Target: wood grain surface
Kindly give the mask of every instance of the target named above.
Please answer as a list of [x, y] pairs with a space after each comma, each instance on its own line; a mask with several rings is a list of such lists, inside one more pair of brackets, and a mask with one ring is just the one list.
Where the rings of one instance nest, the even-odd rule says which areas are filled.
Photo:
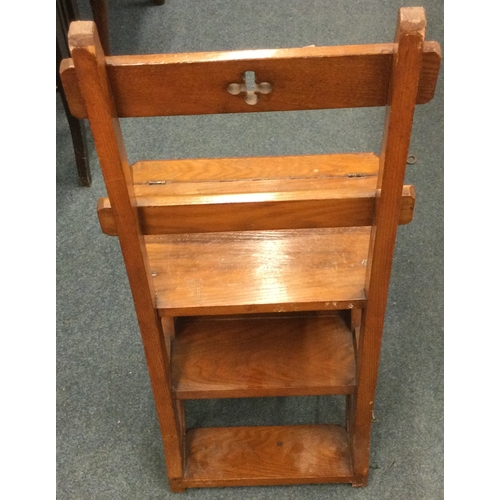
[[[367, 226], [373, 224], [377, 183], [378, 157], [372, 153], [282, 157], [149, 161], [133, 165], [135, 197], [143, 233], [147, 235], [198, 232], [289, 229], [316, 227], [336, 227]], [[98, 201], [98, 215], [103, 232], [109, 235], [116, 234], [110, 199], [103, 198]], [[415, 201], [413, 186], [403, 186], [399, 224], [406, 224], [412, 220]]]
[[275, 315], [254, 317], [250, 315], [238, 318], [178, 318], [176, 325], [177, 334], [173, 346], [171, 365], [172, 369], [172, 386], [177, 398], [184, 399], [243, 397], [289, 396], [335, 394], [348, 394], [355, 390], [355, 369], [353, 337], [339, 313], [333, 313], [329, 316], [299, 313], [283, 317]]
[[123, 142], [123, 138], [107, 76], [106, 66], [96, 27], [93, 22], [77, 22], [70, 25], [69, 44], [78, 75], [78, 80], [84, 96], [92, 132], [107, 191], [112, 203], [122, 252], [137, 315], [161, 430], [167, 465], [167, 471], [170, 478], [179, 478], [182, 474], [182, 439], [178, 432], [179, 426], [170, 389], [168, 358], [161, 321], [155, 306], [154, 289], [143, 237], [141, 233], [134, 201], [133, 181]]
[[188, 431], [186, 438], [187, 461], [182, 484], [186, 487], [208, 487], [221, 486], [298, 484], [336, 482], [349, 482], [352, 477], [347, 435], [344, 428], [334, 425], [299, 425], [293, 426], [236, 427], [224, 428], [205, 428]]
[[300, 179], [330, 177], [361, 174], [372, 175], [378, 173], [379, 163], [379, 157], [371, 151], [360, 153], [344, 153], [309, 155], [269, 156], [218, 158], [155, 160], [139, 161], [132, 166], [134, 185], [146, 184], [151, 180], [175, 183], [221, 181], [231, 181], [255, 179], [261, 180], [270, 179], [284, 179], [295, 178]]
[[354, 485], [361, 486], [367, 484], [369, 469], [370, 447], [370, 435], [385, 315], [397, 232], [401, 191], [404, 180], [420, 74], [422, 64], [426, 23], [425, 12], [422, 7], [400, 8], [396, 33], [397, 55], [394, 59], [385, 124], [378, 181], [379, 195], [377, 199], [375, 219], [371, 235], [365, 287], [368, 299], [361, 323], [358, 356], [358, 390], [353, 402], [350, 427], [352, 438], [353, 465], [355, 478]]
[[[394, 48], [394, 44], [382, 44], [324, 47], [174, 54], [113, 56], [105, 59], [119, 117], [159, 116], [295, 110], [377, 106], [386, 105]], [[425, 46], [424, 69], [421, 76], [418, 103], [426, 103], [433, 97], [441, 60], [440, 49], [438, 43], [428, 42]], [[268, 82], [272, 84], [272, 91], [264, 95], [260, 94], [256, 105], [247, 105], [242, 94], [230, 95], [226, 88], [233, 83], [242, 83], [242, 75], [247, 71], [255, 71], [256, 83]], [[79, 118], [86, 118], [86, 113], [71, 60], [62, 60], [61, 77], [72, 113]]]
[[152, 272], [157, 306], [161, 315], [207, 315], [289, 311], [351, 309], [364, 306], [364, 284], [370, 229], [364, 228], [317, 229], [278, 231], [215, 233], [151, 236], [146, 237], [146, 247]]

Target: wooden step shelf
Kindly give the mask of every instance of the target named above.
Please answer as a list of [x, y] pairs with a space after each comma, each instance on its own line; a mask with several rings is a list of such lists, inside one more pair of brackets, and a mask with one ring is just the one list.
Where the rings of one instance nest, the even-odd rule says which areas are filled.
[[251, 484], [275, 485], [351, 482], [353, 474], [347, 434], [344, 428], [336, 425], [297, 425], [290, 426], [235, 427], [223, 428], [202, 428], [188, 431], [186, 437], [186, 465], [180, 487], [194, 487], [238, 486]]
[[254, 232], [250, 231], [241, 232], [168, 235], [146, 237], [146, 248], [156, 293], [156, 305], [161, 315], [172, 316], [236, 314], [258, 312], [282, 312], [363, 308], [366, 299], [364, 290], [370, 231], [369, 227]]
[[255, 315], [236, 317], [199, 317], [179, 318], [176, 322], [176, 335], [172, 347], [172, 387], [178, 399], [319, 395], [352, 393], [355, 389], [355, 366], [353, 337], [339, 312], [325, 314]]

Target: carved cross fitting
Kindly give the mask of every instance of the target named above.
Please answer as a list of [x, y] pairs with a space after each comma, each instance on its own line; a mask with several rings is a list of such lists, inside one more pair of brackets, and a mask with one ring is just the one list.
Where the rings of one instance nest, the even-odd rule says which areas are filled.
[[255, 73], [252, 71], [246, 71], [242, 76], [243, 80], [243, 84], [235, 83], [228, 84], [227, 91], [233, 95], [237, 95], [243, 92], [245, 93], [245, 102], [250, 105], [255, 105], [258, 101], [257, 93], [266, 94], [270, 93], [272, 90], [272, 86], [269, 82], [256, 83]]

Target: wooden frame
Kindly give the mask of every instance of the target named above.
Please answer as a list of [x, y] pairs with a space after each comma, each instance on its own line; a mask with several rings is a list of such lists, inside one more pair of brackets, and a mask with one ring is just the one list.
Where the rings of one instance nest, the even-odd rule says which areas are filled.
[[[413, 187], [403, 185], [415, 105], [432, 99], [441, 60], [439, 45], [424, 41], [425, 15], [422, 7], [400, 9], [395, 44], [180, 55], [105, 57], [93, 22], [77, 22], [70, 26], [69, 39], [72, 59], [61, 63], [61, 75], [73, 114], [89, 119], [109, 198], [100, 200], [98, 210], [103, 231], [119, 237], [136, 309], [162, 434], [171, 490], [197, 487], [345, 482], [360, 486], [368, 484], [370, 431], [386, 305], [397, 226], [411, 221], [415, 198]], [[295, 157], [140, 162], [129, 166], [117, 117], [291, 110], [383, 105], [387, 110], [381, 157], [372, 154]], [[200, 398], [308, 395], [343, 394], [348, 398], [346, 426], [319, 425], [185, 429], [183, 400]], [[252, 106], [230, 88], [250, 68], [267, 87]], [[172, 99], [182, 89], [185, 100]], [[295, 450], [303, 450], [298, 466]], [[168, 78], [170, 87], [160, 85]]]

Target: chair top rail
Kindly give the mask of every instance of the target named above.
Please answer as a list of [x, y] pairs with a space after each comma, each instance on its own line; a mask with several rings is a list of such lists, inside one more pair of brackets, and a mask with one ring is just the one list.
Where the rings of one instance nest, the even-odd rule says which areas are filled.
[[[381, 106], [386, 106], [395, 43], [332, 47], [307, 47], [287, 49], [115, 56], [106, 57], [106, 66], [115, 105], [119, 117], [140, 117], [255, 112], [324, 109]], [[420, 75], [417, 104], [422, 104], [431, 100], [434, 94], [441, 61], [441, 51], [438, 42], [425, 42], [424, 47], [422, 69]], [[61, 75], [66, 95], [73, 115], [79, 118], [88, 118], [72, 59], [64, 59], [61, 65]]]

